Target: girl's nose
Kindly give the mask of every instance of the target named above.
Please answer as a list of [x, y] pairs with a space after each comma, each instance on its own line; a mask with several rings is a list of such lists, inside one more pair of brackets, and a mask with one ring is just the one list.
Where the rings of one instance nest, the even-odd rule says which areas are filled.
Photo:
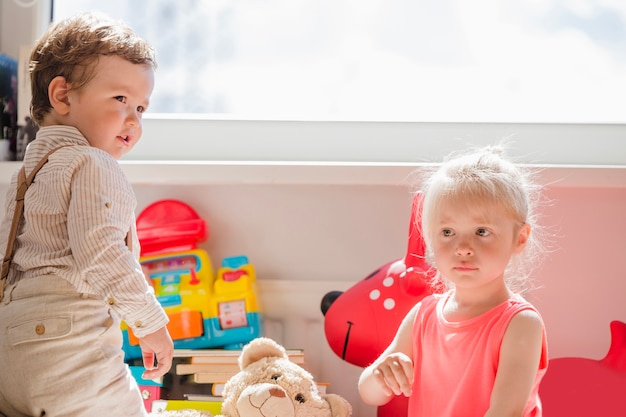
[[468, 242], [462, 242], [457, 246], [456, 251], [456, 255], [459, 256], [469, 256], [473, 255], [473, 250], [469, 244]]

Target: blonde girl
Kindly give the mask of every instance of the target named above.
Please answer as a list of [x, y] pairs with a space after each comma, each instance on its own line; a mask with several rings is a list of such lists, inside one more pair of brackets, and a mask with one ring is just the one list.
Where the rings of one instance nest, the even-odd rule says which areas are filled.
[[384, 405], [397, 395], [409, 396], [408, 417], [466, 417], [541, 416], [541, 404], [538, 394], [539, 385], [547, 367], [547, 348], [544, 324], [538, 311], [520, 295], [528, 285], [528, 266], [535, 261], [540, 248], [535, 235], [535, 187], [520, 168], [502, 156], [502, 148], [489, 147], [449, 159], [424, 182], [423, 231], [430, 263], [438, 269], [438, 278], [448, 287], [446, 292], [424, 298], [405, 317], [391, 343], [378, 359], [364, 370], [359, 380], [359, 392], [365, 403], [376, 406]]

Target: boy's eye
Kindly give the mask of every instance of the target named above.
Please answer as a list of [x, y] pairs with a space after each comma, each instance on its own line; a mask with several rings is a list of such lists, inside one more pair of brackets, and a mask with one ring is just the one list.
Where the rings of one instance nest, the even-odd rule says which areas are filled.
[[137, 110], [140, 113], [144, 113], [146, 109], [145, 108], [144, 106], [139, 106], [138, 105]]
[[125, 103], [126, 99], [126, 97], [122, 96], [116, 96], [115, 99], [120, 102]]
[[443, 229], [441, 232], [442, 236], [446, 237], [453, 236], [454, 234], [454, 232], [452, 230], [448, 229]]

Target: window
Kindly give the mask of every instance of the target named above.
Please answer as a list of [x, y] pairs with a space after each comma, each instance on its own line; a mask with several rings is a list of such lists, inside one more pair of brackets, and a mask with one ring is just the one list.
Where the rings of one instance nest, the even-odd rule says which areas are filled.
[[150, 113], [200, 114], [219, 119], [295, 120], [353, 120], [451, 122], [626, 123], [623, 99], [626, 95], [626, 5], [622, 0], [420, 0], [157, 0], [146, 2], [123, 0], [53, 0], [53, 17], [58, 20], [79, 10], [99, 10], [128, 22], [135, 30], [152, 42], [158, 51], [159, 67]]

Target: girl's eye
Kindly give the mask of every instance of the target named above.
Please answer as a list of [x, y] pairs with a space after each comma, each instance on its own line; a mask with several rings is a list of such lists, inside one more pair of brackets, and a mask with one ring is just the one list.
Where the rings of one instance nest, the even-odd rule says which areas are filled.
[[116, 96], [115, 99], [120, 102], [125, 103], [126, 99], [126, 97], [122, 96]]
[[448, 229], [443, 229], [441, 232], [442, 236], [447, 237], [453, 236], [454, 234], [454, 232], [452, 230]]
[[305, 402], [305, 398], [304, 395], [299, 393], [295, 396], [295, 400], [300, 403], [304, 403]]
[[144, 109], [146, 108], [142, 106], [138, 106], [137, 109], [138, 112], [140, 113], [144, 113], [146, 109]]
[[476, 234], [480, 236], [488, 236], [492, 233], [490, 231], [484, 228], [479, 228], [478, 230], [477, 228]]

